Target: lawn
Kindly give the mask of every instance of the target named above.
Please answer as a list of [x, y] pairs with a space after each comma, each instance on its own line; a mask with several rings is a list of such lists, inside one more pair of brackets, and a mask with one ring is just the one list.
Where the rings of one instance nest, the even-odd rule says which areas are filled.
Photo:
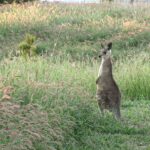
[[[138, 150], [150, 150], [150, 144], [150, 79], [150, 26], [149, 22], [150, 18], [150, 7], [147, 5], [128, 6], [112, 4], [93, 5], [95, 4], [80, 5], [50, 4], [48, 5], [36, 3], [30, 4], [15, 4], [0, 6], [0, 103], [0, 149], [7, 150], [99, 150], [129, 150], [133, 149]], [[122, 94], [122, 100], [121, 109], [122, 117], [121, 121], [116, 121], [113, 117], [111, 113], [107, 112], [104, 117], [101, 116], [95, 96], [96, 90], [96, 86], [95, 82], [101, 60], [97, 57], [101, 48], [99, 43], [113, 41], [112, 57], [114, 78], [118, 84]], [[41, 54], [30, 58], [26, 59], [18, 54], [19, 45], [24, 39], [27, 33], [36, 36], [35, 44], [40, 48]]]

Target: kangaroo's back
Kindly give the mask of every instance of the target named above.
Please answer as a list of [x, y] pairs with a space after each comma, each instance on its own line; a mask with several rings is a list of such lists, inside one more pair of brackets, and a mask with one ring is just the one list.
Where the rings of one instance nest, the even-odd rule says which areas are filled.
[[107, 46], [103, 47], [103, 49], [101, 53], [100, 57], [102, 57], [101, 65], [100, 66], [97, 81], [96, 79], [97, 88], [97, 92], [96, 94], [99, 106], [103, 114], [103, 110], [106, 109], [107, 109], [113, 112], [117, 118], [120, 118], [120, 106], [121, 96], [120, 91], [117, 84], [116, 83], [113, 77], [112, 70], [111, 55], [111, 51], [112, 43], [109, 43]]

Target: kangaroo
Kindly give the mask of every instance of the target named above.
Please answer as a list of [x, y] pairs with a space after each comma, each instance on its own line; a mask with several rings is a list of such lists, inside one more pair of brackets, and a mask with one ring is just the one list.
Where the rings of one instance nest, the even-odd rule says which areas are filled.
[[121, 116], [120, 109], [121, 94], [119, 89], [113, 77], [112, 71], [111, 54], [112, 43], [111, 42], [106, 45], [102, 45], [102, 50], [99, 56], [101, 58], [102, 56], [102, 59], [98, 74], [98, 77], [96, 81], [97, 89], [96, 95], [98, 103], [99, 106], [101, 111], [102, 115], [104, 115], [104, 109], [108, 109], [109, 111], [113, 112], [113, 113], [116, 118], [116, 119], [120, 119]]

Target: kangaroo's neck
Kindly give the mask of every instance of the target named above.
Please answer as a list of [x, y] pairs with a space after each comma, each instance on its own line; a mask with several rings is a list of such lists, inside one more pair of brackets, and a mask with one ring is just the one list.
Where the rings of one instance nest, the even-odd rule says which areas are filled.
[[106, 59], [102, 58], [102, 59], [99, 70], [98, 77], [100, 76], [103, 77], [112, 77], [112, 67], [111, 58], [110, 57]]

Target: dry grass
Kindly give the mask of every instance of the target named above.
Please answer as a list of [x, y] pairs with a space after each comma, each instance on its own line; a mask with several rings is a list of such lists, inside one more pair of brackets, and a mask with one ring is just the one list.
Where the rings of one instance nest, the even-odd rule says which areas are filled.
[[[31, 33], [38, 37], [38, 41], [43, 45], [50, 55], [61, 55], [64, 57], [69, 54], [75, 59], [80, 59], [83, 57], [93, 57], [96, 53], [97, 49], [99, 49], [99, 42], [111, 40], [116, 43], [118, 42], [120, 43], [124, 41], [128, 43], [128, 38], [129, 36], [134, 39], [138, 35], [149, 31], [149, 26], [150, 12], [149, 6], [145, 7], [133, 6], [135, 7], [127, 7], [119, 5], [109, 5], [105, 4], [101, 5], [72, 5], [56, 4], [44, 5], [37, 3], [31, 4], [26, 4], [22, 5], [12, 4], [14, 5], [1, 6], [0, 13], [0, 40], [3, 51], [0, 56], [2, 57], [9, 51], [14, 51], [18, 48], [18, 44], [23, 38], [26, 33]], [[115, 50], [123, 49], [123, 51], [130, 47], [119, 46], [118, 48], [116, 45]], [[93, 48], [93, 42], [95, 43]], [[15, 39], [13, 38], [15, 35]]]
[[[21, 26], [25, 27], [29, 25], [32, 25], [36, 23], [40, 23], [39, 24], [43, 22], [46, 24], [48, 24], [51, 19], [55, 17], [56, 17], [58, 11], [58, 7], [55, 5], [52, 6], [48, 8], [49, 7], [44, 7], [44, 10], [43, 8], [40, 4], [36, 4], [36, 3], [32, 5], [25, 4], [23, 5], [17, 4], [7, 5], [7, 7], [2, 7], [0, 13], [1, 11], [0, 20], [0, 24], [2, 25], [9, 26], [10, 28], [14, 26], [15, 25], [23, 25]], [[50, 14], [52, 15], [49, 15]]]
[[[55, 119], [54, 115], [51, 119], [51, 125], [49, 124], [48, 115], [46, 112], [42, 112], [38, 107], [30, 104], [25, 106], [21, 106], [18, 104], [13, 103], [9, 102], [0, 102], [0, 129], [1, 127], [0, 134], [0, 149], [4, 149], [19, 150], [35, 149], [39, 148], [42, 149], [53, 150], [57, 149], [62, 146], [63, 137], [62, 135], [62, 131], [61, 129], [56, 127]], [[52, 124], [55, 124], [55, 126], [53, 125]]]

